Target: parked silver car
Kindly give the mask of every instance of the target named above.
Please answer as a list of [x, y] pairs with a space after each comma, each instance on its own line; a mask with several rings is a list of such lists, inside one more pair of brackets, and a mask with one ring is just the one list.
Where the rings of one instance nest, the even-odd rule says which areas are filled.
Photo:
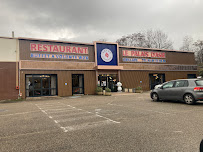
[[199, 79], [197, 78], [195, 79], [182, 79], [174, 80], [167, 82], [164, 83], [159, 87], [151, 91], [150, 95], [153, 101], [166, 100], [172, 100], [183, 101], [187, 104], [195, 104], [197, 100], [198, 101], [203, 100], [203, 79]]

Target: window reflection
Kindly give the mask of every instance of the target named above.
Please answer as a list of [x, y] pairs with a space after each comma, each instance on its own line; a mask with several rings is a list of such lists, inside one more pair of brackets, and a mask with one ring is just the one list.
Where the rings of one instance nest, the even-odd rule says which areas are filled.
[[38, 96], [44, 96], [57, 95], [57, 75], [26, 75], [26, 95], [27, 97]]

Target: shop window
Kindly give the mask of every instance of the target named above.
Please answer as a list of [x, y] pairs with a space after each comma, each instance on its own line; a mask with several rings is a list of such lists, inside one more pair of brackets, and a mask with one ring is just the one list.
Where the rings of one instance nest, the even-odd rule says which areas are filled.
[[27, 97], [42, 96], [50, 96], [57, 95], [57, 76], [55, 75], [26, 75], [26, 95]]

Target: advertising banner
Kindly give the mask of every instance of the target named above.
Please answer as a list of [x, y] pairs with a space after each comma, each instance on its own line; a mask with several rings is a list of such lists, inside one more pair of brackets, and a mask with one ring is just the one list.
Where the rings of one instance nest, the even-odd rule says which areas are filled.
[[128, 57], [126, 56], [133, 57], [142, 57], [157, 58], [166, 58], [165, 52], [160, 52], [148, 51], [144, 51], [130, 50], [123, 50], [123, 56], [124, 56]]

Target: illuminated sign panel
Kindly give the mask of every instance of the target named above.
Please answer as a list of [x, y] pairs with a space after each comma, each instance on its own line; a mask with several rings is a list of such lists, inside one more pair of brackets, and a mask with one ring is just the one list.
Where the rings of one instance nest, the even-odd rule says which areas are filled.
[[49, 52], [53, 52], [66, 53], [83, 54], [88, 54], [88, 47], [78, 47], [74, 46], [62, 45], [57, 45], [47, 44], [31, 43], [30, 46], [30, 50], [33, 51]]
[[166, 58], [165, 52], [159, 52], [147, 51], [143, 51], [129, 50], [123, 50], [123, 53], [122, 51], [123, 56], [136, 57], [143, 57], [158, 58]]

